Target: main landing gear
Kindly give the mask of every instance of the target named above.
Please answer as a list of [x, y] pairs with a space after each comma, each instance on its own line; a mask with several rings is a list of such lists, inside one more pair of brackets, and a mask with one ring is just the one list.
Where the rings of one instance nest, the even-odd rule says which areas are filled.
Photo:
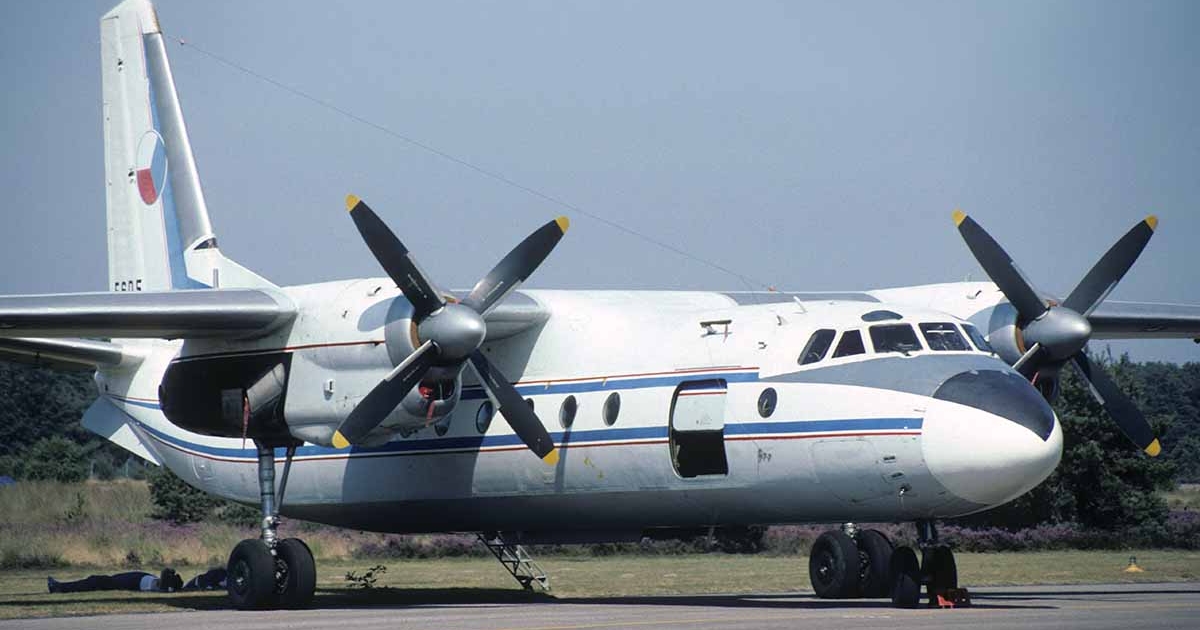
[[937, 595], [957, 588], [957, 572], [952, 550], [938, 543], [936, 529], [931, 521], [917, 521], [918, 541], [923, 558], [919, 563], [916, 552], [910, 547], [895, 547], [882, 533], [876, 530], [860, 530], [852, 523], [847, 523], [842, 529], [824, 532], [814, 543], [810, 554], [809, 569], [812, 586], [818, 597], [829, 599], [874, 598], [890, 597], [896, 607], [913, 608], [919, 604], [922, 584], [926, 586], [930, 605], [937, 605]]
[[307, 545], [297, 538], [278, 539], [276, 533], [279, 524], [278, 507], [282, 502], [292, 461], [295, 453], [295, 445], [289, 445], [279, 490], [279, 499], [277, 504], [275, 490], [275, 464], [274, 449], [256, 440], [261, 508], [263, 513], [261, 538], [243, 540], [232, 550], [227, 567], [227, 589], [230, 602], [238, 609], [289, 608], [301, 608], [311, 603], [315, 590], [316, 574], [313, 556]]

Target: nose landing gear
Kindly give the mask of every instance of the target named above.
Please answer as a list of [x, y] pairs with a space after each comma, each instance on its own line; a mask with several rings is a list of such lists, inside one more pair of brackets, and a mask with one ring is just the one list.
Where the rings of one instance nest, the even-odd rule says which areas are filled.
[[[274, 449], [256, 440], [261, 507], [263, 516], [261, 538], [241, 540], [230, 555], [227, 568], [227, 589], [230, 602], [238, 609], [287, 608], [301, 608], [311, 603], [314, 594], [316, 577], [315, 564], [310, 550], [300, 539], [292, 538], [278, 540], [276, 533], [279, 523], [275, 491], [275, 464]], [[289, 444], [279, 491], [279, 503], [281, 505], [296, 447]]]
[[915, 550], [907, 547], [897, 548], [891, 559], [892, 564], [890, 581], [892, 602], [895, 606], [903, 608], [915, 608], [919, 605], [921, 584], [925, 584], [929, 606], [938, 606], [938, 595], [944, 595], [959, 588], [956, 564], [951, 548], [938, 542], [936, 527], [930, 520], [917, 521], [918, 544], [922, 551], [922, 560], [918, 566]]

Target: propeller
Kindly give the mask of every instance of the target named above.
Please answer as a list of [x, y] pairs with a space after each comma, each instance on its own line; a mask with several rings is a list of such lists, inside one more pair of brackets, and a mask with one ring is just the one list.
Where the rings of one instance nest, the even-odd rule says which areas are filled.
[[1009, 255], [979, 224], [959, 210], [954, 210], [953, 219], [966, 244], [985, 271], [1018, 313], [1018, 344], [1025, 351], [1013, 367], [1027, 378], [1033, 379], [1040, 373], [1056, 373], [1066, 362], [1073, 364], [1087, 383], [1092, 394], [1129, 439], [1151, 456], [1157, 456], [1162, 448], [1144, 415], [1099, 366], [1092, 363], [1085, 352], [1092, 330], [1088, 317], [1108, 295], [1131, 267], [1148, 243], [1157, 226], [1157, 217], [1150, 215], [1134, 226], [1105, 253], [1061, 304], [1043, 301]]
[[347, 208], [360, 234], [381, 266], [413, 306], [412, 318], [420, 346], [396, 367], [360, 401], [335, 431], [332, 442], [335, 447], [344, 448], [359, 442], [382, 422], [431, 369], [440, 368], [459, 373], [468, 362], [478, 375], [483, 386], [498, 404], [498, 410], [521, 440], [541, 459], [552, 466], [558, 462], [558, 451], [543, 424], [506, 377], [478, 350], [486, 335], [487, 328], [483, 317], [501, 300], [531, 275], [550, 253], [569, 227], [567, 217], [560, 217], [541, 226], [519, 244], [477, 283], [463, 302], [447, 301], [420, 268], [409, 251], [379, 217], [355, 195], [346, 198]]

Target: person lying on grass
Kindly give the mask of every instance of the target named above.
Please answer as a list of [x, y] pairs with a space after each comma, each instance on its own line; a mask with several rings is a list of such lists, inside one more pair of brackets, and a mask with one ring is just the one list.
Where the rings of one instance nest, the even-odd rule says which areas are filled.
[[47, 578], [48, 592], [53, 593], [70, 593], [109, 590], [148, 591], [171, 592], [178, 590], [183, 586], [182, 580], [172, 568], [164, 568], [159, 576], [140, 571], [127, 572], [113, 575], [92, 575], [82, 580], [61, 582], [51, 577]]
[[226, 570], [222, 568], [214, 568], [196, 576], [184, 584], [179, 576], [172, 568], [165, 568], [159, 576], [139, 571], [110, 575], [93, 575], [81, 580], [61, 582], [51, 577], [47, 578], [48, 592], [53, 593], [70, 593], [109, 590], [148, 591], [171, 592], [179, 590], [212, 590], [226, 587]]

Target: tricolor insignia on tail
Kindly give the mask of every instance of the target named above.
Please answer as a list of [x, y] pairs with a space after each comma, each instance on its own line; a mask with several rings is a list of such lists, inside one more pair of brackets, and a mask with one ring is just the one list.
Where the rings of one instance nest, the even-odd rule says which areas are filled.
[[136, 184], [142, 201], [147, 205], [154, 205], [160, 197], [166, 181], [167, 167], [167, 157], [165, 148], [162, 138], [156, 130], [150, 130], [143, 135], [138, 145], [135, 169]]

